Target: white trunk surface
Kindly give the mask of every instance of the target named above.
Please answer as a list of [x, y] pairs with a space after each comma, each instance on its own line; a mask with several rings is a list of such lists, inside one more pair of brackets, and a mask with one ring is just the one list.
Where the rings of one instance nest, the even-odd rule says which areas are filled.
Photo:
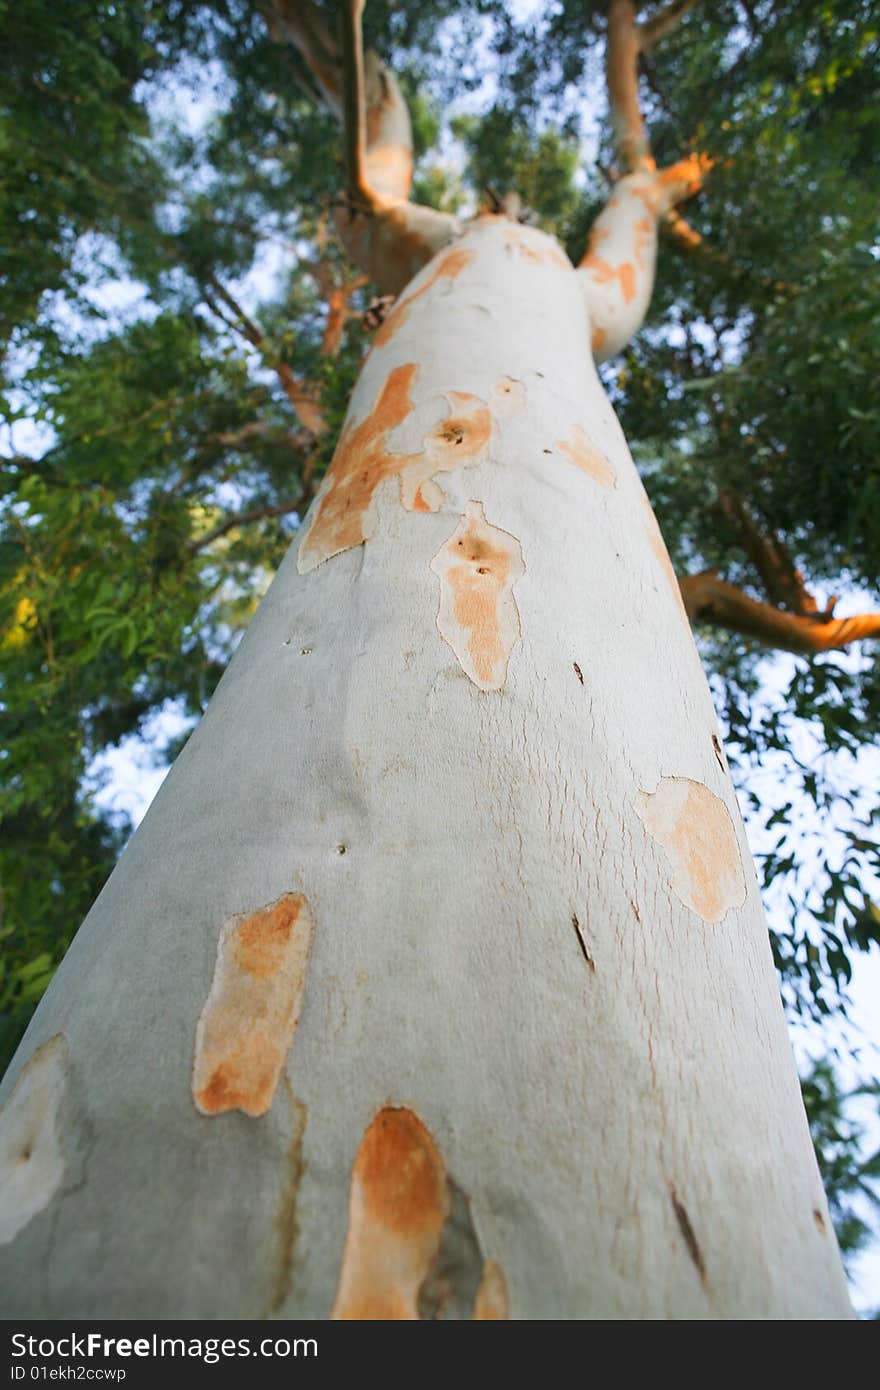
[[546, 1318], [847, 1317], [844, 1280], [803, 1112], [756, 882], [708, 691], [664, 549], [622, 434], [596, 375], [578, 280], [554, 241], [500, 218], [484, 218], [424, 270], [378, 335], [357, 388], [332, 473], [210, 705], [72, 947], [8, 1074], [0, 1126], [0, 1194], [16, 1211], [1, 1224], [5, 1316], [433, 1316]]

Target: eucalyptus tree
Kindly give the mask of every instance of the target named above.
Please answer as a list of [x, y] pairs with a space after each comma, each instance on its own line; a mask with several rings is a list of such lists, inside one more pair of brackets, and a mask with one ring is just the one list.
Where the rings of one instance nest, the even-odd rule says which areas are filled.
[[[573, 140], [542, 125], [535, 104], [544, 74], [569, 101], [595, 7], [560, 6], [528, 45], [500, 6], [465, 12], [464, 25], [494, 19], [502, 74], [521, 105], [457, 123], [483, 204], [468, 210], [438, 165], [412, 166], [432, 119], [414, 87], [408, 101], [381, 48], [416, 49], [420, 19], [377, 7], [365, 54], [357, 0], [334, 16], [311, 3], [277, 0], [256, 10], [205, 6], [183, 33], [173, 7], [157, 16], [156, 51], [166, 66], [185, 40], [235, 73], [236, 93], [207, 151], [215, 174], [171, 197], [182, 145], [156, 166], [152, 206], [113, 205], [117, 245], [163, 310], [75, 354], [44, 338], [31, 378], [50, 369], [45, 407], [59, 441], [42, 459], [14, 456], [18, 507], [10, 507], [8, 651], [48, 707], [73, 688], [75, 720], [130, 723], [166, 693], [210, 683], [211, 639], [230, 618], [228, 582], [259, 557], [251, 528], [309, 512], [202, 721], [87, 919], [28, 1031], [6, 1081], [2, 1231], [23, 1311], [59, 1313], [423, 1317], [847, 1315], [846, 1292], [787, 1041], [758, 888], [689, 618], [796, 652], [823, 652], [877, 633], [877, 615], [841, 619], [812, 597], [793, 553], [819, 557], [822, 577], [847, 543], [849, 571], [870, 571], [871, 411], [846, 403], [856, 464], [848, 511], [829, 494], [810, 526], [790, 504], [786, 388], [761, 368], [803, 319], [814, 261], [784, 279], [724, 223], [748, 212], [749, 153], [735, 148], [755, 111], [699, 115], [718, 74], [757, 63], [760, 92], [783, 55], [806, 68], [778, 81], [810, 90], [817, 58], [807, 35], [780, 47], [784, 18], [758, 7], [670, 5], [639, 20], [630, 0], [612, 0], [604, 29], [614, 160], [606, 204], [593, 219], [575, 177]], [[256, 207], [269, 238], [295, 236], [301, 271], [287, 302], [249, 311], [229, 279], [247, 265]], [[832, 146], [861, 82], [871, 41], [860, 6], [846, 6], [846, 46], [810, 139]], [[714, 562], [677, 575], [596, 368], [627, 352], [607, 383], [633, 423], [665, 513], [679, 506], [678, 555]], [[684, 294], [659, 293], [678, 330], [629, 349], [650, 307], [660, 231], [682, 250]], [[89, 552], [130, 537], [133, 511], [148, 582], [124, 575], [115, 594]], [[86, 661], [65, 654], [86, 589], [93, 632]], [[856, 376], [867, 349], [869, 310], [855, 312], [847, 371]], [[856, 242], [869, 222], [852, 187], [838, 230]], [[370, 348], [361, 366], [352, 312], [372, 294]], [[294, 227], [278, 220], [295, 172], [303, 177]], [[643, 64], [659, 138], [650, 144], [638, 81]], [[870, 939], [867, 904], [846, 928], [857, 945]], [[526, 187], [507, 187], [504, 134]], [[335, 197], [333, 149], [341, 137], [344, 189]], [[82, 676], [107, 700], [88, 710]], [[212, 602], [200, 638], [189, 625]]]

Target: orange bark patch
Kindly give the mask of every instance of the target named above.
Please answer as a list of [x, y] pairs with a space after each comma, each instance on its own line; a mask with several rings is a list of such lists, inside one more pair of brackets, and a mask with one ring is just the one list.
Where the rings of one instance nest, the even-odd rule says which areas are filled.
[[505, 1320], [509, 1317], [507, 1288], [502, 1268], [498, 1262], [490, 1259], [486, 1261], [474, 1305], [473, 1320]]
[[561, 248], [545, 237], [539, 240], [524, 230], [516, 226], [512, 226], [505, 232], [505, 243], [508, 249], [520, 255], [524, 259], [536, 265], [549, 265], [569, 270], [573, 267]]
[[513, 593], [513, 584], [525, 571], [520, 543], [514, 536], [487, 523], [481, 503], [471, 501], [453, 534], [433, 559], [431, 567], [440, 579], [440, 602], [437, 623], [441, 635], [453, 650], [466, 675], [483, 691], [500, 690], [506, 681], [510, 653], [521, 635], [519, 614]]
[[303, 895], [290, 893], [250, 914], [235, 915], [225, 923], [220, 936], [212, 984], [197, 1027], [192, 1089], [196, 1107], [206, 1116], [237, 1109], [253, 1117], [269, 1111], [297, 1025], [314, 926], [308, 903]]
[[440, 409], [450, 411], [435, 423], [423, 439], [421, 452], [402, 457], [402, 466], [399, 470], [402, 506], [409, 511], [437, 511], [445, 500], [445, 495], [439, 485], [432, 481], [435, 475], [479, 463], [487, 456], [491, 439], [492, 425], [491, 415], [485, 402], [471, 393], [452, 391], [437, 399]]
[[650, 834], [661, 846], [672, 872], [671, 887], [681, 901], [707, 922], [719, 922], [730, 908], [742, 905], [746, 896], [746, 883], [734, 825], [725, 804], [701, 783], [679, 777], [663, 777], [655, 793], [638, 792], [635, 802], [636, 812]]
[[584, 429], [578, 425], [574, 425], [569, 439], [557, 442], [556, 448], [572, 463], [606, 489], [616, 486], [616, 475], [608, 459], [595, 446]]
[[365, 1131], [352, 1168], [349, 1202], [349, 1222], [332, 1318], [336, 1320], [412, 1320], [471, 1316], [473, 1320], [507, 1319], [507, 1293], [503, 1272], [496, 1260], [483, 1260], [466, 1197], [448, 1176], [442, 1154], [426, 1126], [410, 1108], [387, 1106], [380, 1110]]
[[411, 187], [413, 170], [413, 160], [411, 151], [401, 144], [385, 143], [369, 146], [366, 155], [366, 172], [370, 186], [379, 192], [394, 196], [405, 197]]
[[445, 499], [442, 490], [430, 480], [437, 474], [480, 463], [488, 453], [492, 427], [490, 411], [483, 400], [469, 393], [452, 391], [438, 398], [438, 410], [450, 412], [431, 427], [417, 453], [394, 453], [388, 447], [388, 434], [407, 419], [414, 407], [409, 393], [417, 371], [415, 363], [395, 368], [386, 380], [372, 413], [358, 425], [346, 424], [328, 471], [326, 484], [299, 548], [297, 564], [300, 573], [307, 572], [332, 556], [363, 543], [375, 530], [374, 498], [379, 485], [389, 478], [399, 477], [401, 502], [408, 511], [435, 511]]
[[594, 355], [601, 352], [607, 340], [608, 334], [606, 329], [597, 325], [592, 331], [591, 336], [591, 349]]
[[348, 1230], [332, 1318], [340, 1320], [418, 1320], [418, 1293], [436, 1256], [449, 1207], [445, 1165], [431, 1134], [411, 1109], [386, 1107], [377, 1114], [365, 1133], [356, 1156], [351, 1177]]
[[319, 500], [312, 520], [300, 545], [297, 568], [302, 572], [312, 569], [331, 556], [362, 543], [370, 532], [365, 523], [377, 488], [382, 481], [405, 466], [408, 456], [388, 454], [385, 445], [386, 435], [407, 417], [412, 408], [410, 389], [417, 371], [415, 363], [396, 367], [386, 380], [371, 414], [358, 425], [346, 424], [328, 470], [326, 489]]
[[444, 252], [437, 260], [424, 283], [396, 306], [373, 337], [374, 347], [384, 346], [405, 323], [409, 315], [412, 305], [431, 290], [442, 279], [453, 280], [457, 278], [473, 258], [473, 251], [460, 247]]
[[581, 267], [589, 272], [597, 284], [619, 282], [625, 303], [631, 303], [636, 293], [636, 275], [634, 267], [628, 260], [614, 266], [600, 256], [590, 253], [581, 261]]
[[655, 225], [650, 218], [639, 218], [634, 225], [634, 254], [636, 262], [640, 269], [645, 269], [645, 251], [655, 238]]

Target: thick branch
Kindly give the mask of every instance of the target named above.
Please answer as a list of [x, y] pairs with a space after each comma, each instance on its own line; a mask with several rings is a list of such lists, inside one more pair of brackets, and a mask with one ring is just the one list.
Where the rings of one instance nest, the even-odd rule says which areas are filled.
[[271, 37], [276, 43], [290, 45], [298, 51], [310, 74], [326, 107], [341, 121], [343, 107], [341, 66], [339, 48], [317, 7], [308, 0], [268, 0], [258, 7], [265, 18]]
[[355, 201], [371, 207], [375, 200], [375, 195], [367, 179], [366, 164], [367, 141], [364, 55], [362, 37], [362, 18], [365, 0], [344, 0], [341, 17], [343, 89], [343, 115], [348, 193]]
[[743, 499], [731, 490], [725, 489], [719, 492], [718, 503], [721, 512], [733, 526], [744, 551], [752, 563], [768, 596], [774, 604], [781, 604], [794, 613], [805, 616], [816, 615], [819, 609], [816, 601], [806, 588], [802, 574], [796, 567], [784, 544], [772, 531], [765, 533], [759, 528]]
[[626, 173], [655, 167], [642, 115], [638, 91], [638, 57], [640, 49], [640, 38], [633, 0], [610, 0], [606, 60], [607, 84], [618, 157]]
[[685, 607], [691, 622], [705, 622], [755, 639], [769, 647], [805, 655], [846, 647], [855, 641], [880, 636], [880, 613], [864, 614], [838, 620], [826, 614], [794, 614], [751, 598], [735, 586], [723, 581], [711, 570], [700, 574], [681, 578], [679, 583]]
[[326, 104], [344, 126], [349, 206], [341, 209], [336, 226], [350, 258], [376, 282], [382, 292], [399, 293], [418, 270], [461, 231], [456, 217], [408, 201], [412, 177], [412, 138], [407, 106], [393, 77], [373, 52], [363, 53], [360, 23], [364, 0], [344, 0], [341, 47], [333, 43], [315, 7], [306, 0], [266, 0], [262, 7], [273, 39], [297, 48]]
[[[655, 166], [640, 107], [638, 88], [638, 61], [641, 44], [633, 0], [610, 0], [606, 62], [609, 97], [617, 151], [625, 173], [613, 189], [607, 205], [591, 228], [589, 244], [578, 269], [590, 322], [592, 348], [596, 360], [606, 360], [623, 349], [643, 322], [652, 295], [656, 262], [658, 220], [664, 219], [681, 203], [699, 192], [712, 161], [704, 155], [692, 154], [659, 172]], [[673, 19], [663, 14], [668, 28]]]

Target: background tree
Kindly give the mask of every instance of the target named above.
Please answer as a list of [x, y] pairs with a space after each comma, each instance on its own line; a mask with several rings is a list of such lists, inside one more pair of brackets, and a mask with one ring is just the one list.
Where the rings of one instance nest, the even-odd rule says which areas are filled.
[[[345, 257], [358, 209], [338, 208], [340, 136], [325, 90], [282, 25], [303, 7], [124, 5], [5, 12], [14, 61], [6, 92], [5, 245], [16, 247], [6, 272], [8, 413], [52, 427], [47, 450], [18, 453], [21, 423], [11, 428], [3, 543], [5, 759], [4, 854], [5, 1007], [9, 1048], [118, 848], [120, 830], [95, 813], [81, 787], [89, 760], [175, 696], [197, 713], [326, 468], [366, 339], [360, 320], [376, 290]], [[820, 722], [827, 747], [857, 749], [877, 716], [874, 666], [825, 656], [796, 666], [785, 706], [763, 717], [752, 709], [758, 640], [813, 653], [876, 629], [843, 627], [806, 586], [876, 588], [877, 421], [867, 391], [877, 316], [873, 221], [866, 176], [877, 141], [870, 93], [878, 40], [866, 4], [697, 6], [642, 55], [643, 96], [660, 165], [691, 149], [713, 160], [706, 193], [670, 221], [650, 323], [606, 377], [668, 540], [693, 618], [717, 625], [704, 642], [730, 732], [745, 757], [797, 743], [797, 721]], [[369, 7], [366, 38], [400, 72], [414, 115], [417, 199], [447, 217], [518, 189], [531, 216], [577, 256], [604, 189], [581, 179], [577, 150], [589, 72], [604, 38], [604, 6], [566, 6], [517, 22], [499, 5], [388, 7]], [[864, 886], [877, 849], [854, 815], [841, 863], [826, 865], [822, 894], [773, 943], [794, 1008], [830, 1008], [852, 952], [876, 940], [877, 915]], [[482, 98], [454, 123], [466, 160], [454, 173], [436, 154], [439, 103], [470, 88]], [[768, 875], [798, 874], [783, 807], [769, 808], [780, 838]], [[141, 287], [124, 308], [94, 290], [100, 276]], [[187, 82], [202, 95], [204, 124], [179, 121]], [[615, 176], [641, 157], [624, 143], [599, 155]], [[802, 790], [827, 806], [820, 768], [800, 768]], [[478, 93], [487, 70], [496, 78], [495, 94]], [[273, 272], [246, 279], [255, 262]]]

